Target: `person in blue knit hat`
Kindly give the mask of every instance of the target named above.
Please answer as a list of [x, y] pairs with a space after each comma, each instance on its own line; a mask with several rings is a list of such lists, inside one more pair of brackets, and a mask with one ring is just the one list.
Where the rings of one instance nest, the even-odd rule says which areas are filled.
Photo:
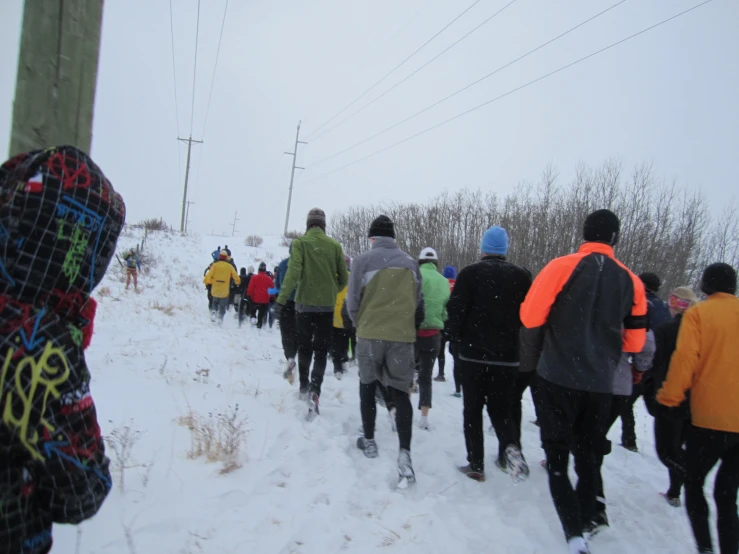
[[496, 226], [486, 231], [481, 240], [481, 261], [464, 268], [458, 275], [448, 306], [448, 330], [455, 347], [456, 363], [462, 381], [464, 430], [468, 465], [459, 468], [462, 473], [477, 481], [485, 481], [484, 458], [483, 410], [487, 407], [499, 444], [496, 466], [509, 473], [515, 482], [528, 478], [529, 470], [521, 450], [520, 428], [514, 424], [513, 406], [518, 374], [519, 356], [520, 307], [531, 285], [532, 277], [528, 271], [505, 260], [509, 244], [508, 234], [503, 228]]

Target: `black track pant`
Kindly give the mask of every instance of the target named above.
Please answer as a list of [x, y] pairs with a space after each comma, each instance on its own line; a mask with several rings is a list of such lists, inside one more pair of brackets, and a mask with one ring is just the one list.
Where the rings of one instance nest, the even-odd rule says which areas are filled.
[[[582, 535], [585, 523], [592, 521], [594, 516], [598, 473], [598, 457], [605, 440], [605, 428], [610, 411], [611, 394], [590, 392], [568, 389], [540, 378], [537, 382], [536, 398], [539, 405], [538, 410], [540, 418], [542, 445], [546, 454], [551, 494], [567, 540]], [[573, 450], [578, 482], [574, 489], [568, 475], [569, 451]]]
[[737, 514], [737, 490], [739, 486], [739, 434], [706, 429], [693, 426], [688, 435], [686, 458], [685, 498], [687, 511], [699, 551], [713, 552], [709, 526], [709, 508], [705, 498], [703, 489], [706, 476], [717, 463], [721, 462], [715, 479], [714, 490], [714, 498], [716, 505], [719, 546], [721, 554], [736, 554], [739, 550], [739, 518]]
[[447, 345], [449, 344], [449, 340], [448, 335], [442, 332], [440, 347], [438, 357], [438, 367], [439, 365], [438, 375], [441, 377], [445, 377], [445, 368]]
[[261, 329], [267, 317], [267, 313], [269, 309], [269, 304], [264, 304], [258, 303], [260, 304], [255, 304], [256, 309], [257, 323], [257, 329]]
[[658, 414], [654, 421], [655, 446], [658, 457], [668, 470], [669, 476], [669, 488], [666, 495], [673, 498], [680, 498], [685, 476], [685, 448], [690, 427], [690, 420], [679, 417], [670, 417], [666, 415]]
[[633, 404], [632, 397], [628, 396], [614, 395], [611, 400], [610, 410], [606, 421], [602, 445], [601, 449], [597, 452], [598, 460], [597, 487], [596, 494], [596, 513], [605, 513], [606, 509], [606, 505], [602, 474], [602, 466], [605, 456], [609, 454], [612, 450], [612, 446], [610, 441], [606, 437], [611, 428], [624, 411], [626, 407]]
[[283, 349], [286, 359], [294, 359], [297, 354], [298, 345], [296, 316], [295, 305], [294, 301], [287, 301], [280, 311], [280, 330]]
[[416, 368], [418, 372], [419, 398], [418, 409], [425, 407], [432, 408], [432, 398], [433, 370], [436, 360], [438, 359], [441, 336], [442, 335], [438, 334], [430, 337], [417, 337], [415, 345], [415, 358]]
[[633, 394], [628, 398], [630, 398], [629, 402], [623, 403], [621, 407], [622, 433], [621, 443], [625, 446], [633, 447], [637, 447], [637, 440], [635, 427], [634, 404], [643, 393], [643, 385], [634, 385]]
[[[333, 325], [333, 312], [298, 312], [297, 317], [298, 343], [299, 358], [298, 363], [299, 367], [300, 389], [316, 393], [319, 397], [327, 363], [328, 352], [331, 340]], [[311, 360], [313, 364], [313, 370], [311, 375]]]
[[[413, 408], [407, 391], [402, 391], [389, 386], [385, 391], [385, 398], [391, 401], [396, 411], [396, 424], [399, 441], [399, 448], [410, 450], [412, 433]], [[376, 381], [369, 384], [360, 384], [360, 409], [363, 423], [364, 435], [366, 439], [374, 439], [376, 416], [376, 387], [380, 384]]]
[[332, 334], [332, 358], [335, 374], [339, 373], [343, 373], [343, 363], [348, 357], [348, 352], [350, 336], [350, 331], [342, 328], [333, 327]]
[[473, 362], [457, 360], [462, 382], [464, 410], [464, 431], [469, 463], [475, 471], [484, 471], [484, 450], [483, 411], [486, 407], [498, 439], [499, 447], [498, 458], [505, 461], [505, 448], [512, 444], [517, 446], [520, 442], [520, 436], [517, 432], [512, 415], [512, 407], [515, 391], [515, 386], [518, 368], [478, 364]]
[[461, 379], [459, 360], [457, 354], [457, 348], [455, 344], [450, 342], [449, 351], [452, 356], [453, 360], [453, 373], [455, 388], [456, 393], [462, 393], [462, 377]]

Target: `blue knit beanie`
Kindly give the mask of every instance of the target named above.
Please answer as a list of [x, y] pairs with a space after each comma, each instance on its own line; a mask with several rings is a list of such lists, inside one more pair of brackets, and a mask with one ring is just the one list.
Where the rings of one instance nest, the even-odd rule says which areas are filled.
[[443, 277], [447, 279], [456, 279], [457, 273], [456, 268], [453, 266], [446, 266], [443, 271]]
[[503, 256], [507, 255], [509, 244], [509, 238], [506, 230], [498, 226], [493, 226], [484, 233], [481, 243], [481, 251], [483, 254], [494, 255], [499, 255]]

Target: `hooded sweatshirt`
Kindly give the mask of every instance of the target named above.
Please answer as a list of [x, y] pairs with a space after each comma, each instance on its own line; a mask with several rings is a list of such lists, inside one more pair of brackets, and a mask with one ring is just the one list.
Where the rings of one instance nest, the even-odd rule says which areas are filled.
[[90, 372], [83, 353], [91, 338], [96, 302], [89, 296], [102, 279], [113, 255], [125, 217], [125, 204], [90, 157], [73, 147], [59, 147], [19, 155], [0, 166], [0, 386], [0, 489], [3, 495], [0, 513], [0, 543], [3, 553], [46, 554], [52, 546], [52, 523], [76, 524], [91, 517], [99, 510], [111, 487], [111, 477], [90, 388]]

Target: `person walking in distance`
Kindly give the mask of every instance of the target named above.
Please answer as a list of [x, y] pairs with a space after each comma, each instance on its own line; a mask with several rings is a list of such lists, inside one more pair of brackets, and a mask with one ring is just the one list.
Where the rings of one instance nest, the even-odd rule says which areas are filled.
[[270, 300], [270, 295], [269, 290], [274, 288], [274, 283], [271, 277], [266, 273], [266, 265], [263, 261], [258, 268], [258, 273], [251, 278], [248, 287], [247, 294], [252, 300], [256, 306], [257, 324], [257, 329], [261, 329], [268, 315]]
[[438, 271], [438, 254], [433, 248], [427, 247], [421, 251], [418, 262], [422, 281], [422, 290], [425, 313], [425, 317], [417, 334], [415, 346], [415, 356], [418, 372], [419, 394], [419, 402], [418, 406], [421, 413], [419, 428], [429, 431], [428, 413], [432, 406], [432, 383], [433, 369], [436, 361], [439, 357], [439, 352], [441, 345], [441, 332], [447, 318], [447, 305], [450, 295], [450, 288], [449, 283]]
[[[447, 346], [450, 342], [448, 332], [446, 326], [442, 332], [440, 350], [438, 360], [438, 366], [439, 368], [437, 376], [433, 380], [437, 382], [446, 382], [445, 374], [446, 356]], [[446, 266], [442, 273], [443, 277], [449, 281], [450, 293], [453, 289], [457, 273], [455, 266]]]
[[705, 479], [714, 466], [720, 462], [715, 478], [714, 497], [716, 504], [719, 551], [723, 554], [736, 554], [739, 550], [739, 518], [737, 514], [737, 490], [739, 486], [739, 423], [737, 363], [739, 357], [739, 300], [736, 296], [737, 288], [737, 274], [734, 268], [724, 263], [716, 263], [707, 267], [703, 273], [701, 289], [708, 297], [706, 301], [686, 311], [682, 318], [676, 349], [672, 356], [666, 380], [657, 394], [657, 402], [669, 408], [676, 408], [683, 403], [689, 389], [692, 420], [692, 429], [688, 436], [686, 452], [685, 497], [687, 511], [699, 553], [714, 553], [709, 524], [709, 509], [703, 490]]
[[[337, 294], [347, 285], [348, 275], [343, 252], [339, 243], [326, 235], [326, 216], [322, 209], [314, 208], [308, 214], [306, 235], [294, 240], [292, 244], [289, 267], [277, 300], [278, 304], [285, 305], [293, 291], [297, 289], [295, 302], [297, 315], [300, 389], [301, 396], [307, 397], [309, 406], [308, 418], [312, 419], [319, 414], [319, 400], [326, 367], [333, 325], [333, 316]], [[313, 372], [309, 374], [312, 360]]]
[[[542, 443], [546, 455], [551, 495], [572, 554], [588, 554], [586, 534], [593, 526], [596, 504], [598, 458], [605, 443], [605, 430], [611, 407], [614, 373], [623, 353], [640, 353], [646, 341], [647, 304], [643, 283], [615, 257], [614, 252], [620, 234], [620, 220], [610, 210], [598, 210], [587, 216], [583, 228], [584, 243], [576, 253], [552, 260], [537, 276], [521, 308], [521, 372], [536, 371], [538, 375], [536, 395]], [[568, 476], [569, 454], [573, 450], [578, 481], [575, 491]]]
[[[348, 291], [348, 284], [338, 293], [334, 312], [332, 340], [332, 346], [331, 350], [332, 354], [334, 369], [334, 374], [337, 379], [341, 380], [345, 371], [344, 365], [348, 358], [348, 351], [352, 328], [352, 324], [346, 306], [346, 298]], [[350, 270], [351, 260], [349, 256], [345, 256], [346, 265], [348, 270]]]
[[500, 469], [509, 473], [515, 482], [528, 478], [529, 470], [521, 451], [520, 432], [513, 423], [512, 408], [519, 362], [520, 307], [531, 285], [531, 276], [527, 271], [507, 261], [509, 238], [505, 229], [495, 226], [487, 230], [481, 240], [481, 261], [464, 268], [458, 275], [448, 306], [449, 315], [448, 328], [451, 339], [457, 349], [457, 362], [462, 385], [464, 408], [464, 430], [468, 464], [459, 470], [476, 481], [485, 481], [484, 459], [483, 411], [486, 407], [498, 438], [499, 446], [496, 464]]
[[[661, 286], [661, 280], [658, 275], [649, 272], [639, 274], [640, 279], [644, 285], [647, 299], [648, 328], [652, 330], [663, 323], [673, 319], [666, 304], [657, 294]], [[622, 424], [622, 431], [621, 446], [632, 452], [638, 452], [634, 406], [637, 400], [644, 394], [644, 382], [634, 383], [629, 402], [619, 402], [621, 411], [620, 415]]]
[[240, 282], [240, 278], [237, 272], [228, 261], [228, 255], [223, 249], [219, 257], [219, 261], [215, 262], [210, 268], [204, 279], [204, 284], [211, 287], [211, 295], [213, 299], [211, 320], [215, 321], [217, 316], [219, 325], [223, 325], [224, 316], [228, 305], [230, 292], [230, 284], [232, 279], [238, 285]]
[[364, 432], [357, 442], [357, 446], [369, 458], [378, 457], [378, 448], [374, 437], [376, 417], [376, 390], [378, 385], [384, 387], [388, 399], [394, 408], [399, 445], [398, 463], [399, 485], [402, 489], [416, 481], [410, 454], [412, 433], [413, 412], [409, 392], [414, 376], [414, 346], [417, 331], [425, 317], [420, 273], [417, 262], [399, 248], [395, 240], [394, 224], [387, 216], [381, 215], [372, 222], [368, 235], [372, 245], [371, 250], [355, 258], [347, 298], [347, 307], [357, 332], [357, 355], [360, 383], [360, 408]]
[[[294, 381], [294, 372], [296, 365], [296, 359], [298, 345], [296, 321], [295, 300], [295, 291], [293, 291], [283, 305], [276, 303], [275, 310], [280, 322], [279, 326], [280, 330], [283, 351], [286, 361], [286, 366], [282, 376], [292, 385]], [[282, 288], [289, 266], [289, 257], [280, 262], [277, 269], [275, 282], [275, 286], [278, 291], [278, 295]]]
[[134, 290], [138, 293], [137, 277], [138, 279], [138, 272], [141, 268], [140, 260], [138, 254], [135, 249], [131, 248], [124, 256], [124, 261], [126, 265], [126, 290], [128, 290], [132, 279], [133, 280]]
[[685, 450], [691, 419], [688, 398], [675, 408], [667, 408], [656, 402], [656, 394], [665, 381], [672, 356], [676, 348], [678, 335], [684, 313], [699, 302], [694, 292], [689, 287], [679, 287], [671, 292], [668, 300], [669, 312], [673, 318], [661, 324], [654, 330], [656, 349], [650, 377], [645, 385], [644, 395], [650, 414], [654, 416], [654, 427], [655, 447], [658, 457], [668, 470], [669, 488], [663, 496], [669, 505], [677, 508], [681, 506], [681, 493], [684, 481], [685, 459]]

